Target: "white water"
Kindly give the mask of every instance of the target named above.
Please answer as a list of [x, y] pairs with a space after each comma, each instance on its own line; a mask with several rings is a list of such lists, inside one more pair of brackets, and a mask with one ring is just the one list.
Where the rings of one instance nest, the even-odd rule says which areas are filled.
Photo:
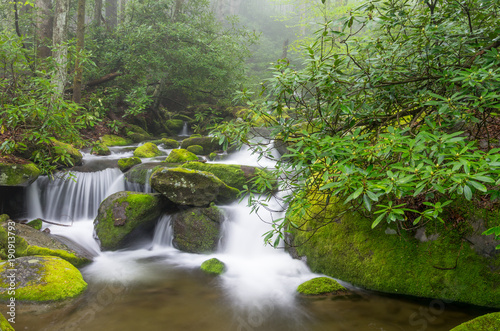
[[186, 122], [184, 122], [183, 127], [180, 133], [179, 134], [180, 137], [184, 137], [189, 136], [188, 127], [188, 123]]
[[[275, 249], [264, 244], [262, 235], [270, 229], [270, 225], [260, 219], [271, 221], [271, 214], [256, 215], [251, 213], [245, 202], [222, 207], [228, 216], [222, 227], [222, 242], [217, 252], [210, 255], [184, 253], [172, 247], [172, 229], [169, 216], [162, 216], [158, 222], [152, 241], [134, 250], [124, 250], [113, 252], [101, 252], [93, 236], [93, 220], [96, 216], [100, 202], [113, 193], [131, 188], [125, 182], [123, 174], [117, 169], [108, 169], [92, 173], [76, 173], [77, 182], [60, 180], [50, 181], [46, 178], [40, 178], [32, 186], [29, 191], [30, 218], [39, 218], [64, 223], [74, 222], [72, 227], [49, 226], [52, 233], [67, 237], [90, 250], [97, 255], [93, 263], [83, 269], [84, 278], [97, 282], [107, 282], [112, 279], [127, 283], [143, 282], [161, 276], [156, 274], [151, 264], [145, 264], [144, 259], [155, 258], [155, 263], [163, 263], [177, 267], [192, 269], [199, 268], [202, 262], [214, 256], [226, 264], [227, 270], [220, 278], [224, 289], [234, 306], [244, 309], [258, 309], [264, 304], [276, 307], [289, 307], [293, 305], [296, 288], [300, 283], [316, 276], [309, 271], [304, 262], [293, 259], [281, 249]], [[274, 166], [274, 163], [266, 159], [258, 161], [258, 157], [245, 150], [232, 155], [227, 163], [237, 164]], [[95, 162], [94, 156], [85, 155], [84, 162], [90, 159]], [[152, 191], [148, 185], [144, 190]], [[106, 158], [116, 158], [112, 155]]]

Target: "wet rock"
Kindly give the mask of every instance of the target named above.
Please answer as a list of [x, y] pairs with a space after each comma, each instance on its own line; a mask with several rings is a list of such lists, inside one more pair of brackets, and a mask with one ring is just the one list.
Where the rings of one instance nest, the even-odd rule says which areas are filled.
[[126, 172], [127, 171], [134, 166], [138, 164], [142, 163], [141, 159], [137, 157], [132, 157], [128, 158], [123, 158], [119, 160], [118, 161], [117, 163], [119, 168], [122, 172]]
[[100, 139], [102, 143], [108, 146], [124, 146], [129, 145], [133, 142], [131, 140], [115, 135], [105, 135], [100, 138]]
[[143, 158], [149, 158], [161, 155], [161, 152], [155, 144], [148, 142], [143, 145], [136, 148], [134, 152], [134, 156], [136, 157]]
[[153, 171], [161, 166], [159, 162], [147, 162], [149, 163], [144, 163], [137, 165], [133, 167], [125, 173], [125, 179], [132, 183], [136, 183], [141, 185], [145, 185]]
[[188, 147], [187, 146], [187, 150], [192, 153], [196, 155], [204, 155], [204, 150], [202, 146], [196, 145], [192, 145]]
[[106, 144], [101, 143], [97, 143], [92, 147], [91, 152], [92, 154], [102, 156], [106, 156], [111, 154], [111, 152], [107, 146]]
[[185, 149], [173, 149], [165, 160], [166, 163], [183, 163], [191, 161], [198, 161], [198, 157], [193, 153]]
[[152, 186], [156, 191], [161, 193], [174, 203], [179, 205], [206, 206], [213, 202], [222, 203], [229, 203], [236, 200], [240, 191], [227, 185], [214, 175], [210, 173], [201, 171], [182, 168], [167, 168], [163, 167], [156, 170], [151, 177], [150, 181]]
[[307, 295], [314, 295], [335, 294], [340, 293], [344, 294], [347, 290], [347, 289], [341, 285], [335, 280], [331, 278], [325, 277], [317, 277], [305, 282], [298, 286], [297, 291], [302, 294]]
[[101, 204], [98, 211], [98, 215], [94, 222], [94, 229], [103, 250], [114, 250], [119, 249], [123, 245], [126, 238], [135, 230], [140, 226], [147, 226], [154, 227], [157, 220], [166, 204], [165, 200], [158, 194], [150, 194], [134, 192], [118, 192], [105, 199]]
[[202, 147], [205, 154], [209, 154], [213, 152], [222, 151], [223, 149], [223, 145], [218, 142], [217, 140], [212, 137], [195, 137], [191, 136], [191, 137], [186, 139], [182, 141], [181, 146], [181, 148], [186, 149], [190, 146], [194, 145], [198, 145]]
[[214, 205], [207, 208], [191, 208], [173, 215], [172, 220], [174, 237], [173, 244], [177, 249], [187, 252], [194, 253], [207, 253], [215, 251], [220, 238], [220, 226], [224, 219], [224, 215], [220, 209]]
[[175, 149], [179, 147], [179, 143], [176, 140], [172, 139], [163, 138], [161, 141], [163, 144], [165, 148], [171, 149]]
[[57, 301], [78, 296], [86, 289], [87, 285], [78, 269], [66, 261], [58, 257], [48, 256], [28, 256], [14, 259], [12, 263], [7, 261], [1, 262], [0, 267], [0, 300], [9, 300], [11, 296], [9, 289], [15, 284], [16, 300], [40, 302], [49, 301]]
[[40, 174], [40, 170], [31, 162], [24, 164], [16, 164], [12, 163], [0, 162], [0, 186], [16, 186], [25, 187], [29, 185], [37, 179]]
[[203, 262], [200, 267], [202, 271], [203, 271], [209, 274], [215, 275], [219, 275], [225, 272], [226, 268], [225, 264], [221, 261], [216, 258], [212, 258]]

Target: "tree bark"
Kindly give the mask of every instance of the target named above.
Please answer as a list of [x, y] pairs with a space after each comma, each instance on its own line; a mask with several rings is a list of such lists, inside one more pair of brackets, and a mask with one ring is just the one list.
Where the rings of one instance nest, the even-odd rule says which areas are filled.
[[55, 86], [54, 98], [61, 97], [64, 91], [64, 87], [66, 82], [67, 76], [66, 67], [67, 69], [67, 45], [65, 44], [66, 40], [69, 6], [70, 8], [70, 0], [57, 0], [55, 10], [53, 32], [53, 58], [56, 65], [55, 72], [53, 79], [53, 83]]
[[50, 46], [52, 43], [53, 28], [53, 24], [54, 18], [52, 14], [52, 0], [37, 0], [36, 3], [37, 10], [36, 17], [36, 24], [38, 41], [37, 44], [37, 52], [39, 58], [46, 58], [51, 56]]
[[96, 27], [100, 27], [101, 25], [101, 21], [103, 5], [103, 0], [95, 0], [94, 15], [94, 24]]
[[105, 10], [107, 26], [109, 30], [113, 30], [117, 25], [118, 4], [118, 0], [106, 0], [106, 6]]
[[77, 27], [76, 36], [77, 40], [76, 47], [76, 52], [77, 52], [75, 64], [75, 71], [73, 89], [73, 101], [76, 103], [80, 103], [81, 99], [82, 82], [83, 72], [83, 68], [81, 62], [81, 53], [83, 52], [84, 46], [85, 19], [85, 8], [86, 0], [78, 0], [77, 19]]

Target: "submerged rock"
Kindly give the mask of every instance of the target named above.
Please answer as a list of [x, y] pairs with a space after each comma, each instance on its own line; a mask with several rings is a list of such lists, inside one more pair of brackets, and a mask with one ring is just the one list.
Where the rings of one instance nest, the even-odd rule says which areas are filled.
[[12, 163], [0, 162], [0, 186], [19, 186], [24, 187], [29, 185], [37, 179], [40, 174], [40, 170], [31, 162], [24, 164], [18, 164]]
[[224, 219], [224, 215], [220, 209], [213, 204], [209, 207], [205, 208], [192, 208], [179, 212], [172, 216], [173, 232], [173, 245], [178, 249], [186, 252], [195, 253], [209, 253], [215, 251], [220, 238], [220, 226]]
[[[66, 261], [58, 257], [46, 256], [28, 256], [14, 259], [12, 263], [6, 261], [0, 263], [0, 300], [9, 300], [12, 295], [9, 292], [9, 288], [15, 286], [15, 296], [16, 300], [41, 302], [48, 301], [56, 301], [76, 297], [86, 289], [87, 285], [78, 269]], [[11, 275], [15, 275], [14, 279]]]
[[193, 153], [185, 149], [173, 149], [165, 160], [166, 163], [184, 163], [190, 161], [197, 161], [199, 160], [197, 156]]
[[135, 157], [144, 158], [149, 158], [161, 155], [161, 152], [155, 144], [148, 142], [141, 146], [137, 147], [133, 153]]
[[122, 172], [126, 172], [127, 171], [134, 166], [138, 164], [142, 163], [141, 159], [137, 157], [132, 157], [128, 158], [123, 158], [119, 160], [118, 161], [117, 163], [119, 168]]
[[200, 267], [202, 271], [206, 272], [206, 273], [215, 275], [219, 275], [225, 272], [226, 268], [225, 264], [221, 261], [216, 258], [212, 258], [203, 262]]
[[115, 250], [119, 248], [123, 245], [126, 238], [134, 230], [140, 226], [149, 226], [154, 227], [157, 219], [160, 215], [165, 204], [160, 194], [150, 194], [134, 192], [118, 192], [105, 199], [101, 204], [98, 211], [98, 215], [94, 222], [94, 229], [103, 250]]
[[317, 295], [328, 294], [347, 291], [347, 289], [341, 285], [335, 280], [327, 277], [316, 277], [299, 285], [297, 289], [297, 293], [298, 292], [305, 295]]
[[206, 206], [213, 202], [222, 203], [229, 203], [237, 199], [239, 190], [228, 186], [213, 174], [206, 172], [181, 168], [167, 168], [163, 167], [156, 170], [151, 177], [150, 181], [152, 186], [156, 191], [161, 193], [171, 201], [179, 205]]

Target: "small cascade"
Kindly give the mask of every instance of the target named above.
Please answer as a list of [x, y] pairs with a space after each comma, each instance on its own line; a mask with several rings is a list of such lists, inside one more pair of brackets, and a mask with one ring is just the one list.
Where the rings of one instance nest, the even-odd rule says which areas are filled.
[[123, 182], [120, 186], [119, 178], [124, 176], [117, 168], [109, 168], [104, 170], [96, 172], [74, 172], [75, 179], [61, 177], [50, 180], [47, 176], [39, 177], [28, 189], [28, 212], [29, 218], [40, 218], [50, 220], [56, 220], [62, 223], [69, 223], [73, 221], [92, 219], [96, 217], [98, 208], [101, 202], [108, 196], [113, 193], [123, 190]]
[[159, 219], [155, 228], [154, 235], [152, 243], [153, 245], [153, 249], [159, 247], [172, 247], [173, 234], [173, 230], [171, 222], [171, 215], [164, 215]]
[[188, 127], [188, 123], [185, 121], [183, 125], [183, 127], [180, 133], [179, 132], [179, 136], [189, 136]]

